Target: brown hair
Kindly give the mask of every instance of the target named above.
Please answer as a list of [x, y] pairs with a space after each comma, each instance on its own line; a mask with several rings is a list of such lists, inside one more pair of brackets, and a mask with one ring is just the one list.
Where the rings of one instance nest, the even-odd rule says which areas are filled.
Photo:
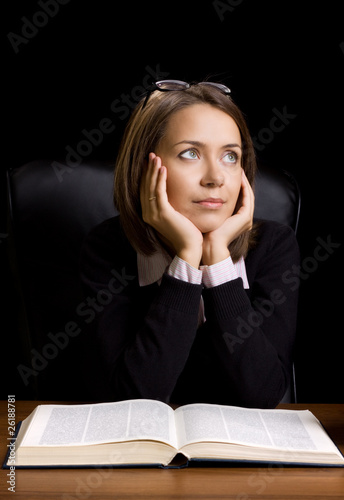
[[[154, 229], [143, 221], [140, 200], [140, 184], [143, 169], [150, 152], [154, 152], [165, 132], [169, 120], [173, 114], [189, 106], [202, 103], [211, 105], [221, 110], [227, 114], [234, 120], [240, 131], [243, 152], [242, 157], [242, 167], [252, 187], [256, 170], [256, 161], [253, 144], [243, 115], [231, 98], [216, 88], [208, 85], [199, 84], [191, 86], [188, 90], [163, 92], [157, 91], [152, 93], [145, 107], [142, 110], [142, 100], [136, 107], [126, 127], [119, 151], [115, 167], [114, 188], [114, 203], [120, 214], [122, 226], [130, 242], [137, 252], [147, 255], [150, 255], [156, 251], [157, 241]], [[246, 255], [253, 242], [253, 234], [252, 230], [243, 233], [229, 245], [229, 249], [234, 262]]]

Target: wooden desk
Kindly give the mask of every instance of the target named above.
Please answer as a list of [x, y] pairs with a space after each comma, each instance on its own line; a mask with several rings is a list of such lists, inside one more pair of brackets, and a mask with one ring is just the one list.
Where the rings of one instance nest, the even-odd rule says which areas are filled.
[[[344, 500], [344, 468], [293, 468], [273, 465], [275, 466], [194, 468], [174, 470], [148, 469], [29, 469], [19, 469], [15, 471], [16, 493], [7, 492], [8, 470], [0, 470], [0, 499], [6, 498], [32, 500], [42, 499], [81, 500], [92, 498], [99, 500], [108, 499], [163, 499], [201, 500], [232, 499], [239, 500], [264, 499], [289, 500], [315, 499], [320, 500], [329, 499]], [[344, 405], [306, 404], [280, 405], [280, 408], [309, 409], [320, 419], [330, 436], [344, 454]], [[5, 455], [8, 435], [7, 422], [7, 401], [1, 401], [0, 406], [0, 459], [2, 464]], [[16, 401], [16, 422], [23, 419], [39, 404], [45, 402], [31, 401]]]

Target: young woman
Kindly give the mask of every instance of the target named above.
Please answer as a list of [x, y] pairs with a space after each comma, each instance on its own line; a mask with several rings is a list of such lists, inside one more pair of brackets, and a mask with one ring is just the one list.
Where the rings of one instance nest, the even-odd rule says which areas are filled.
[[127, 126], [116, 164], [114, 199], [120, 215], [104, 222], [92, 231], [85, 241], [81, 259], [82, 278], [88, 294], [100, 302], [96, 328], [96, 336], [110, 397], [114, 399], [149, 398], [179, 404], [201, 402], [258, 407], [275, 407], [283, 397], [290, 381], [296, 321], [297, 295], [283, 280], [283, 274], [298, 263], [299, 255], [295, 235], [289, 227], [270, 221], [253, 221], [254, 202], [253, 185], [256, 166], [253, 146], [243, 115], [229, 96], [230, 90], [223, 85], [207, 82], [192, 85], [176, 81], [156, 82], [154, 88], [136, 108]]

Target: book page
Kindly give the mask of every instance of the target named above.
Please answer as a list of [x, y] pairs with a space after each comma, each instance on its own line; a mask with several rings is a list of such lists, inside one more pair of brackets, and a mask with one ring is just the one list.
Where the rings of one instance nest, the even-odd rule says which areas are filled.
[[175, 417], [179, 449], [186, 444], [194, 442], [205, 441], [214, 441], [229, 442], [229, 437], [225, 423], [223, 419], [220, 406], [207, 404], [192, 404], [190, 405], [183, 406], [175, 410]]
[[158, 401], [148, 400], [133, 400], [113, 403], [103, 403], [92, 405], [43, 405], [39, 406], [32, 419], [22, 443], [23, 446], [62, 446], [85, 445], [143, 439], [151, 439], [162, 441], [175, 447], [177, 443], [174, 422], [174, 414], [172, 409], [167, 405]]
[[294, 450], [304, 450], [311, 451], [324, 450], [333, 451], [337, 448], [323, 430], [318, 420], [308, 411], [274, 410], [264, 410], [204, 404], [194, 404], [178, 408], [175, 412], [179, 448], [187, 444], [203, 441], [209, 441], [234, 443], [258, 447]]
[[280, 448], [289, 449], [315, 450], [316, 447], [298, 414], [294, 412], [281, 412], [277, 410], [269, 411], [249, 410], [245, 410], [237, 408], [223, 408], [223, 414], [228, 429], [230, 440], [233, 442], [255, 446]]

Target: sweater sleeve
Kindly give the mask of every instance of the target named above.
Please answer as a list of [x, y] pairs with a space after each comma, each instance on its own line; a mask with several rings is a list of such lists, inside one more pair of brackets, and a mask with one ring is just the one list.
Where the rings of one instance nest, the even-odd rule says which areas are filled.
[[121, 248], [120, 242], [113, 243], [106, 233], [104, 225], [104, 231], [96, 230], [85, 241], [81, 256], [81, 278], [88, 295], [86, 302], [103, 300], [92, 325], [106, 374], [106, 382], [111, 388], [111, 398], [116, 399], [149, 398], [168, 402], [178, 378], [184, 367], [196, 335], [202, 285], [187, 283], [164, 273], [160, 286], [155, 284], [140, 288], [137, 282], [136, 259], [127, 257], [130, 253], [125, 247]]
[[237, 404], [244, 406], [275, 407], [282, 398], [290, 382], [293, 348], [295, 337], [298, 295], [296, 291], [288, 286], [283, 279], [284, 272], [299, 264], [299, 251], [293, 231], [287, 226], [271, 224], [268, 232], [251, 259], [246, 259], [249, 273], [250, 289], [248, 293], [244, 290], [241, 278], [204, 290], [205, 309], [210, 335], [210, 341], [214, 349], [224, 377], [224, 386], [227, 384], [234, 388], [237, 396]]

